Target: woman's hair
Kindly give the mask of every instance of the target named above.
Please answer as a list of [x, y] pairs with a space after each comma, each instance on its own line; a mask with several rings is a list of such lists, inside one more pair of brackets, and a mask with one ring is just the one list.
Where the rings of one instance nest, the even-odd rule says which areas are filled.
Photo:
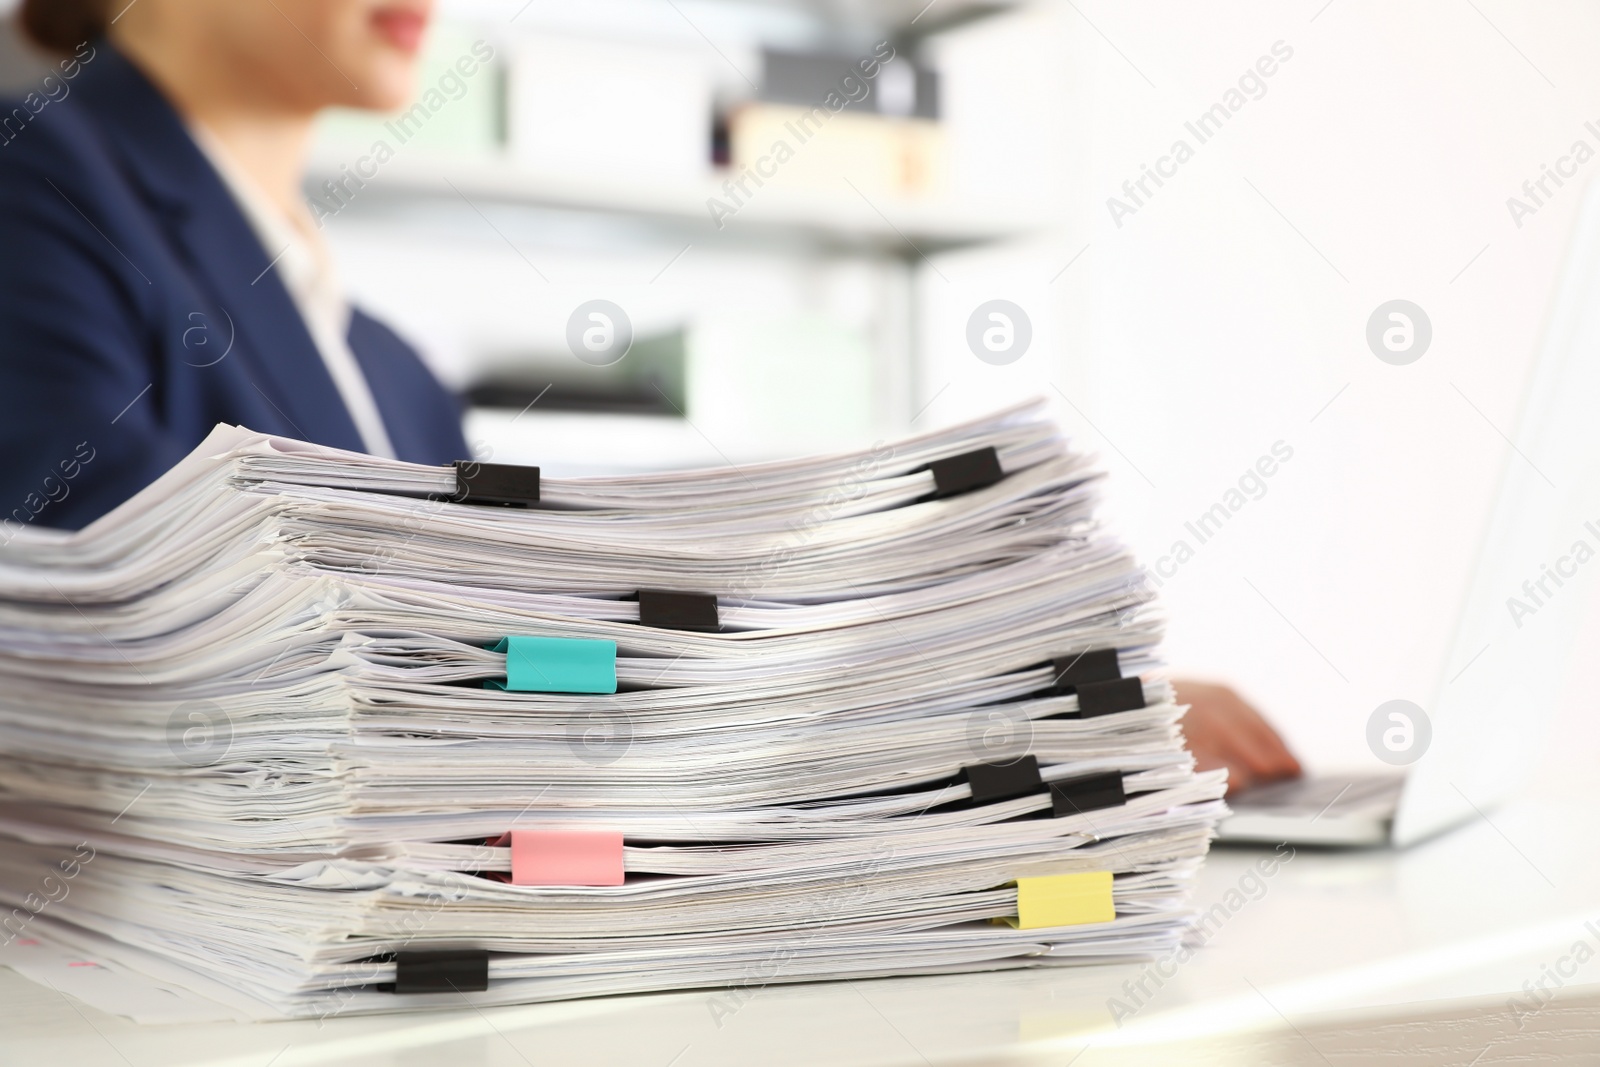
[[24, 0], [19, 15], [19, 22], [25, 34], [43, 49], [59, 53], [72, 53], [80, 44], [103, 35], [108, 27], [108, 0]]

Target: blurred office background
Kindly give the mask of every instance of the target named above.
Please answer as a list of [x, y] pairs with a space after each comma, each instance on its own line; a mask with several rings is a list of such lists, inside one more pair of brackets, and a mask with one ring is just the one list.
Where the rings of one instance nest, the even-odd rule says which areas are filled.
[[[1430, 703], [1533, 352], [1590, 163], [1519, 220], [1506, 204], [1581, 139], [1600, 150], [1600, 10], [1571, 2], [1310, 0], [975, 3], [970, 0], [444, 0], [421, 78], [423, 108], [398, 117], [330, 116], [320, 135], [310, 187], [352, 294], [416, 341], [441, 376], [473, 399], [467, 435], [501, 459], [571, 473], [747, 462], [933, 428], [1024, 397], [1042, 396], [1071, 433], [1104, 456], [1115, 514], [1148, 563], [1185, 541], [1194, 550], [1165, 581], [1175, 666], [1232, 681], [1264, 707], [1314, 765], [1376, 766], [1363, 741], [1367, 713], [1392, 697]], [[1368, 316], [1389, 299], [1414, 301], [1432, 321], [1432, 347], [1408, 367], [1381, 363], [1365, 343]], [[575, 358], [567, 337], [573, 312], [594, 299], [622, 308], [634, 332], [628, 355], [606, 367]], [[993, 299], [1021, 308], [1031, 339], [1019, 359], [986, 362], [968, 345], [969, 319]], [[1293, 452], [1204, 545], [1186, 530], [1275, 448]], [[832, 90], [856, 99], [802, 143], [792, 125]], [[7, 81], [28, 79], [27, 61], [8, 38], [0, 55]]]

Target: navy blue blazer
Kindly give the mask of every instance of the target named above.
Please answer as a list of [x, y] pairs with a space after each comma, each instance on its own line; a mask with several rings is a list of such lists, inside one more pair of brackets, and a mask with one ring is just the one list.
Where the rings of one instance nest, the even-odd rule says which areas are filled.
[[[300, 315], [253, 230], [167, 100], [133, 64], [102, 40], [84, 49], [67, 91], [0, 106], [0, 317], [0, 521], [80, 528], [152, 482], [222, 422], [352, 450], [363, 450], [363, 442]], [[400, 458], [432, 465], [468, 457], [457, 403], [398, 335], [357, 310], [348, 336]]]

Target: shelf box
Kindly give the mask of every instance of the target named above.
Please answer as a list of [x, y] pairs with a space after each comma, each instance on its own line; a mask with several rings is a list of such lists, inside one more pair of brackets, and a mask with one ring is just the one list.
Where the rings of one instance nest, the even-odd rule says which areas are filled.
[[507, 90], [507, 128], [512, 160], [543, 172], [615, 180], [620, 173], [640, 183], [661, 182], [690, 184], [709, 177], [713, 84], [701, 57], [680, 48], [543, 34], [518, 43], [513, 50]]
[[865, 196], [920, 199], [941, 197], [947, 190], [944, 128], [928, 119], [892, 117], [848, 110], [834, 113], [824, 106], [754, 103], [738, 107], [730, 117], [730, 135], [734, 176], [747, 169], [783, 188], [807, 187], [837, 192], [846, 178]]

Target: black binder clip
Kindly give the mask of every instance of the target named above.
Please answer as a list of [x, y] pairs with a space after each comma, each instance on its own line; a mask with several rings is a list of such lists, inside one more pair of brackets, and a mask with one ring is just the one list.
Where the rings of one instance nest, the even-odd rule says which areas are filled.
[[640, 624], [651, 627], [696, 632], [718, 632], [720, 628], [717, 599], [714, 595], [651, 590], [640, 590], [637, 595], [640, 608]]
[[1007, 764], [985, 763], [968, 765], [963, 768], [963, 774], [970, 786], [974, 803], [988, 803], [1026, 795], [1041, 791], [1043, 785], [1036, 756], [1029, 754]]
[[1081, 814], [1091, 811], [1121, 806], [1127, 802], [1121, 772], [1113, 771], [1049, 783], [1052, 802], [1052, 816], [1057, 818]]
[[1078, 686], [1091, 683], [1115, 680], [1122, 677], [1116, 647], [1100, 649], [1091, 649], [1075, 656], [1058, 658], [1053, 661], [1054, 675], [1052, 689], [1056, 694], [1067, 694], [1075, 692]]
[[460, 950], [409, 950], [396, 953], [396, 978], [393, 989], [396, 994], [417, 994], [485, 991], [488, 987], [488, 950]]
[[540, 468], [500, 464], [491, 464], [474, 461], [456, 461], [457, 491], [452, 498], [455, 502], [478, 505], [496, 505], [527, 508], [540, 502]]
[[1078, 684], [1077, 691], [1079, 716], [1086, 718], [1146, 707], [1141, 680], [1136, 676], [1123, 679]]
[[924, 469], [932, 472], [936, 488], [928, 499], [940, 499], [987, 487], [999, 482], [1005, 477], [996, 450], [992, 445], [981, 449], [932, 462]]

